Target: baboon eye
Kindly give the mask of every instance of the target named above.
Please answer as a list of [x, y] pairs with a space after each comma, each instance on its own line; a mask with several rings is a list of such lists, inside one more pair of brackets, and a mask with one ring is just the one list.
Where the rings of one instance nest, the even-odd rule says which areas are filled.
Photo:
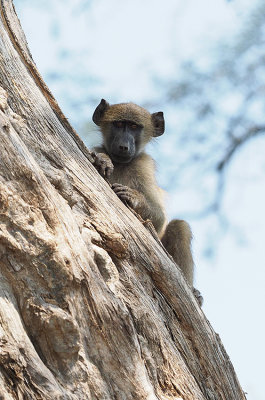
[[121, 121], [115, 121], [114, 124], [117, 128], [122, 128], [124, 123]]
[[132, 124], [131, 127], [134, 131], [135, 130], [139, 127], [135, 124]]

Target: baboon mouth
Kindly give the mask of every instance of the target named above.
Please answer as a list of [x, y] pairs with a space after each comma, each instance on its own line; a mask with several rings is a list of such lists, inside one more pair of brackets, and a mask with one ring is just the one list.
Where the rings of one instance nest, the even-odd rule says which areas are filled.
[[111, 156], [112, 161], [116, 162], [117, 163], [129, 163], [132, 159], [132, 157], [131, 156], [127, 157], [129, 156], [124, 156], [113, 154]]

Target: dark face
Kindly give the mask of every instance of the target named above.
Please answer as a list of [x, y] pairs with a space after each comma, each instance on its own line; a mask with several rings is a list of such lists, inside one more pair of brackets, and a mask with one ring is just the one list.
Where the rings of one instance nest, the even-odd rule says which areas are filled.
[[132, 121], [125, 121], [113, 121], [110, 125], [110, 131], [105, 143], [105, 146], [112, 160], [117, 163], [128, 163], [139, 153], [141, 134], [143, 126], [137, 124]]

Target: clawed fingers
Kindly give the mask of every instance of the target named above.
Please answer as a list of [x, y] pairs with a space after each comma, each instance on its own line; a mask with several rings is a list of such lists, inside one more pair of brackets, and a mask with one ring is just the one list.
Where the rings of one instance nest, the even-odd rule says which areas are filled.
[[107, 178], [108, 179], [109, 179], [113, 171], [113, 168], [112, 168], [108, 166], [107, 166], [105, 170], [105, 175]]
[[93, 164], [100, 174], [102, 176], [106, 178], [110, 178], [110, 177], [113, 172], [114, 167], [110, 159], [109, 160], [107, 156], [97, 153], [93, 152], [91, 152], [91, 156], [94, 158], [93, 163]]
[[124, 201], [130, 201], [131, 197], [129, 194], [125, 193], [119, 193], [121, 194], [117, 194], [120, 199]]
[[126, 186], [119, 183], [113, 183], [112, 185], [112, 189], [115, 190], [119, 188], [120, 189], [128, 190], [129, 188]]
[[103, 161], [98, 164], [97, 165], [99, 169], [99, 173], [103, 176], [105, 176], [107, 166], [105, 161]]
[[130, 205], [132, 202], [133, 195], [132, 191], [129, 187], [116, 183], [115, 182], [112, 186], [112, 188], [117, 196], [124, 202], [126, 202]]
[[112, 183], [112, 188], [115, 193], [120, 199], [122, 201], [127, 205], [133, 208], [135, 208], [138, 203], [137, 200], [137, 194], [136, 190], [130, 188], [124, 185], [118, 183], [114, 183], [113, 185]]
[[115, 184], [112, 184], [112, 188], [117, 195], [122, 194], [126, 192], [129, 192], [130, 190], [130, 188], [121, 184], [117, 183], [113, 183]]

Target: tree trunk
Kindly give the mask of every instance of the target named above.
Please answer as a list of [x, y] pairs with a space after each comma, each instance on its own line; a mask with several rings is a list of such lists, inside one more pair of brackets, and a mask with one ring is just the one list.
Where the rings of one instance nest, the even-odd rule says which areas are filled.
[[219, 339], [208, 322], [176, 265], [146, 228], [120, 201], [90, 163], [90, 153], [69, 124], [37, 71], [29, 51], [11, 0], [2, 0], [0, 25], [1, 55], [0, 84], [0, 134], [1, 138], [0, 185], [0, 399], [71, 399], [162, 400], [171, 399], [222, 400], [245, 399], [230, 361]]

